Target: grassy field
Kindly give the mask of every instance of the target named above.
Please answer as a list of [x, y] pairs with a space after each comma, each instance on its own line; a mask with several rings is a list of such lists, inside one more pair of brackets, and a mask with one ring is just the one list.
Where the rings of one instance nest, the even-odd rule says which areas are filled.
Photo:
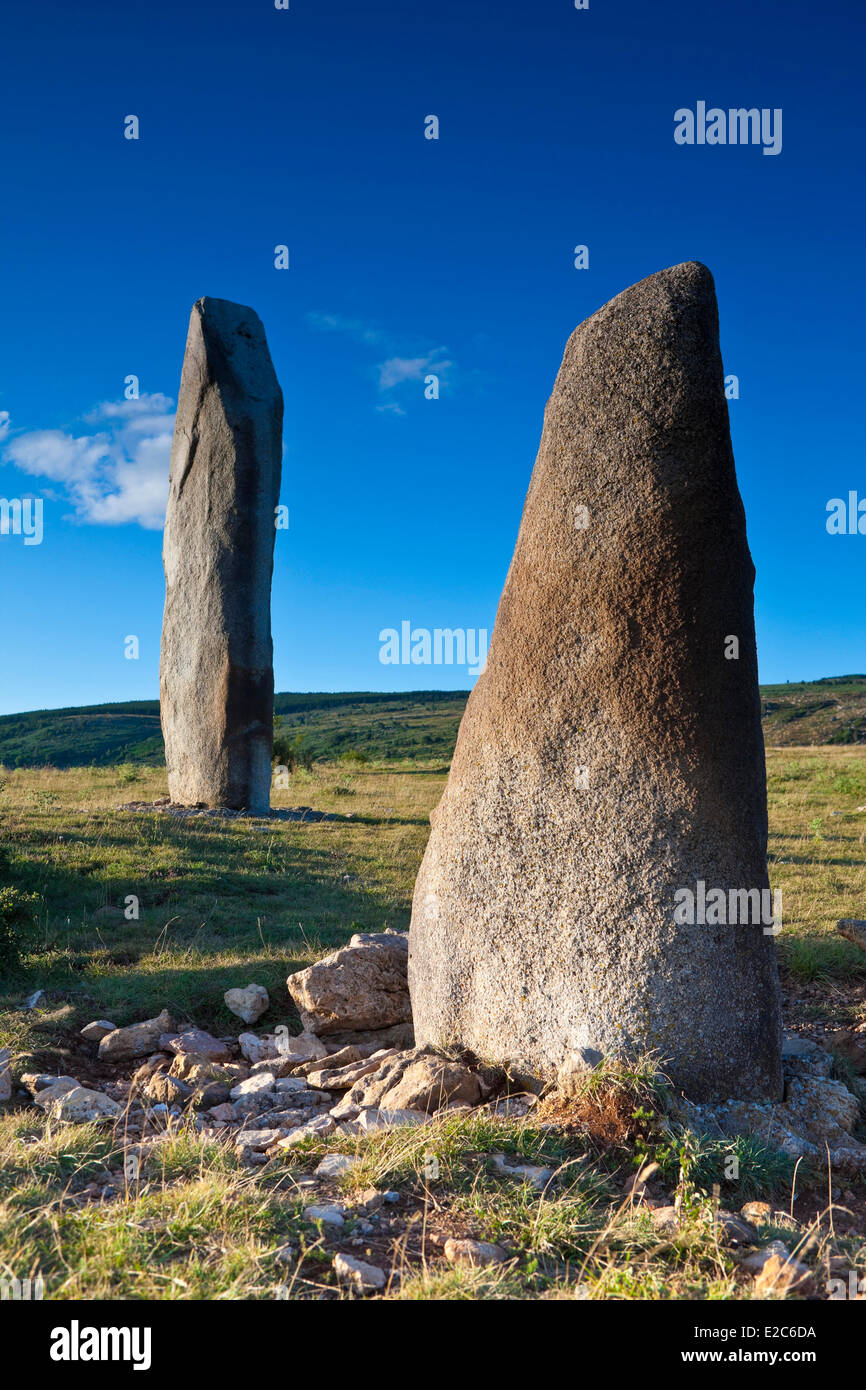
[[[335, 1248], [358, 1255], [394, 1273], [386, 1298], [745, 1298], [751, 1287], [705, 1218], [714, 1181], [727, 1207], [761, 1196], [795, 1212], [781, 1237], [807, 1251], [816, 1269], [829, 1250], [866, 1271], [866, 1191], [846, 1193], [853, 1220], [821, 1218], [827, 1175], [800, 1173], [793, 1207], [790, 1166], [754, 1144], [744, 1155], [738, 1184], [723, 1180], [724, 1146], [689, 1148], [663, 1121], [668, 1100], [644, 1074], [609, 1076], [584, 1102], [580, 1129], [482, 1115], [438, 1120], [423, 1131], [324, 1141], [255, 1170], [239, 1167], [232, 1148], [200, 1139], [185, 1122], [152, 1145], [134, 1182], [123, 1178], [123, 1143], [92, 1126], [52, 1126], [32, 1107], [15, 1108], [0, 1121], [0, 1275], [43, 1274], [47, 1298], [340, 1298], [330, 1266]], [[447, 768], [435, 759], [362, 763], [332, 762], [297, 771], [274, 804], [327, 810], [338, 819], [313, 823], [173, 819], [162, 814], [120, 812], [121, 803], [165, 795], [164, 771], [134, 764], [92, 769], [20, 769], [0, 775], [1, 882], [32, 896], [22, 963], [2, 981], [0, 1032], [22, 1068], [85, 1076], [93, 1054], [77, 1036], [82, 1024], [103, 1016], [123, 1025], [164, 1009], [219, 1034], [240, 1030], [221, 1000], [225, 988], [254, 980], [267, 986], [273, 1004], [257, 1028], [295, 1022], [284, 977], [359, 931], [409, 927], [412, 886]], [[838, 917], [865, 915], [866, 755], [856, 747], [769, 750], [771, 880], [783, 890], [784, 931], [778, 940], [789, 1019], [827, 1036], [866, 1019], [866, 956], [833, 932]], [[305, 1199], [297, 1184], [328, 1150], [364, 1154], [363, 1167], [330, 1189], [349, 1205], [372, 1181], [399, 1191], [400, 1200], [370, 1233], [359, 1213], [337, 1237], [300, 1219]], [[667, 1192], [678, 1190], [689, 1218], [678, 1237], [661, 1241], [646, 1215], [624, 1195], [623, 1184], [647, 1152], [657, 1157]], [[468, 1235], [504, 1242], [516, 1257], [493, 1269], [452, 1270], [440, 1256], [444, 1237]], [[560, 1169], [555, 1192], [546, 1196], [491, 1169], [493, 1151]], [[139, 901], [139, 921], [114, 920], [101, 909], [122, 907], [131, 895]], [[45, 991], [33, 1009], [22, 1007], [35, 990]], [[429, 1176], [433, 1152], [440, 1176]]]

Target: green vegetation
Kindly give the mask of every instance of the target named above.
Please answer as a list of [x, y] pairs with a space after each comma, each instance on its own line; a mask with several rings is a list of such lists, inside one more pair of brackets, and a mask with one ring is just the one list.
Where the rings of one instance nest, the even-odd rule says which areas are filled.
[[[399, 694], [370, 692], [279, 694], [275, 697], [275, 728], [279, 746], [287, 755], [276, 760], [289, 767], [298, 755], [302, 763], [338, 758], [346, 752], [381, 760], [420, 758], [450, 761], [468, 693], [459, 691], [418, 691]], [[140, 701], [0, 716], [0, 767], [106, 767], [123, 763], [135, 766], [163, 766], [164, 756], [157, 701]], [[761, 687], [765, 741], [768, 746], [854, 745], [866, 743], [866, 676], [853, 675], [803, 683]]]
[[[231, 1146], [197, 1136], [186, 1116], [144, 1151], [138, 1177], [124, 1176], [125, 1141], [95, 1126], [54, 1125], [32, 1106], [14, 1107], [0, 1118], [0, 1274], [42, 1273], [49, 1299], [339, 1298], [331, 1258], [338, 1247], [385, 1269], [391, 1280], [385, 1297], [404, 1299], [749, 1299], [752, 1287], [710, 1223], [714, 1187], [734, 1210], [755, 1197], [791, 1207], [791, 1163], [755, 1139], [726, 1141], [687, 1133], [648, 1068], [594, 1073], [573, 1111], [511, 1120], [486, 1113], [444, 1115], [423, 1129], [312, 1141], [257, 1169], [241, 1167]], [[95, 1052], [78, 1037], [83, 1024], [101, 1016], [123, 1025], [163, 1009], [219, 1034], [241, 1030], [222, 1002], [225, 989], [254, 980], [267, 987], [272, 1005], [257, 1027], [299, 1026], [284, 978], [360, 931], [408, 927], [414, 880], [446, 774], [441, 758], [372, 758], [354, 728], [341, 757], [304, 767], [298, 758], [276, 806], [309, 805], [337, 817], [323, 822], [174, 818], [158, 811], [123, 812], [124, 802], [165, 796], [165, 770], [128, 761], [109, 767], [14, 769], [0, 779], [0, 884], [7, 891], [14, 950], [0, 970], [0, 1044], [11, 1048], [16, 1071], [43, 1070], [87, 1080]], [[778, 942], [785, 989], [803, 1018], [850, 1026], [866, 1020], [866, 957], [834, 932], [836, 918], [862, 915], [866, 877], [866, 754], [854, 747], [771, 749], [768, 756], [771, 880], [783, 889], [783, 931]], [[864, 1240], [815, 1221], [827, 1191], [824, 1172], [815, 1205], [771, 1235], [808, 1250], [813, 1269], [830, 1252], [866, 1271]], [[364, 1162], [315, 1196], [347, 1205], [347, 1227], [337, 1235], [302, 1219], [307, 1194], [297, 1185], [327, 1152], [356, 1153]], [[624, 1186], [647, 1158], [660, 1163], [660, 1182], [686, 1213], [679, 1233], [663, 1238]], [[499, 1241], [513, 1254], [505, 1264], [487, 1268], [449, 1268], [441, 1244], [449, 1235]], [[374, 1232], [368, 1232], [356, 1203], [370, 1183], [398, 1190], [401, 1202]], [[556, 1171], [548, 1194], [495, 1169], [494, 1152]], [[137, 900], [138, 917], [123, 915], [129, 899]], [[738, 1160], [738, 1178], [727, 1178], [731, 1156]], [[811, 1180], [800, 1165], [797, 1192]]]
[[[303, 759], [330, 759], [354, 749], [372, 758], [395, 760], [416, 757], [450, 760], [467, 696], [467, 692], [420, 691], [403, 694], [375, 693], [278, 694], [275, 698], [275, 730], [287, 749], [303, 750]], [[165, 765], [158, 701], [140, 701], [0, 716], [0, 767], [106, 767], [122, 763], [153, 767]]]

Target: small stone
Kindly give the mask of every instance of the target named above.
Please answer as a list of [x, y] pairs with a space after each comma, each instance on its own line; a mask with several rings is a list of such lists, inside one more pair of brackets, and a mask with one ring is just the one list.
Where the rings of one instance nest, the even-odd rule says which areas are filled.
[[43, 1073], [38, 1074], [26, 1073], [20, 1077], [21, 1084], [29, 1093], [35, 1099], [40, 1092], [53, 1087], [62, 1082], [69, 1083], [72, 1087], [80, 1084], [75, 1078], [68, 1076], [59, 1076]]
[[163, 1010], [158, 1016], [130, 1026], [120, 1027], [105, 1035], [100, 1041], [98, 1054], [100, 1060], [118, 1061], [146, 1055], [153, 1052], [161, 1034], [175, 1032], [175, 1023], [167, 1010]]
[[150, 1078], [144, 1087], [142, 1093], [147, 1100], [156, 1103], [163, 1103], [169, 1105], [182, 1105], [192, 1096], [192, 1088], [186, 1083], [168, 1075], [157, 1073]]
[[511, 1161], [502, 1153], [490, 1154], [490, 1160], [499, 1174], [527, 1183], [537, 1191], [543, 1191], [552, 1179], [554, 1170], [544, 1167]]
[[107, 1034], [115, 1031], [118, 1025], [106, 1020], [97, 1020], [87, 1024], [80, 1031], [80, 1035], [87, 1040], [99, 1043]]
[[759, 1201], [749, 1201], [741, 1207], [741, 1215], [748, 1221], [758, 1225], [769, 1223], [773, 1209], [769, 1202]]
[[679, 1214], [676, 1207], [671, 1205], [650, 1209], [650, 1218], [654, 1227], [661, 1235], [668, 1236], [676, 1235], [679, 1230]]
[[229, 1010], [247, 1024], [254, 1024], [267, 1010], [270, 1002], [267, 990], [263, 986], [256, 984], [250, 984], [245, 987], [230, 989], [224, 993], [224, 1001]]
[[230, 1099], [235, 1102], [243, 1098], [249, 1097], [264, 1098], [274, 1089], [275, 1079], [271, 1073], [265, 1072], [251, 1076], [240, 1082], [230, 1090]]
[[773, 1240], [760, 1250], [744, 1257], [740, 1262], [743, 1268], [758, 1275], [770, 1259], [775, 1257], [784, 1262], [793, 1259], [791, 1253], [781, 1240]]
[[241, 1033], [238, 1038], [238, 1043], [243, 1057], [253, 1064], [273, 1058], [278, 1055], [277, 1041], [273, 1036], [261, 1038], [257, 1035], [252, 1033]]
[[760, 1236], [758, 1230], [746, 1219], [727, 1210], [720, 1209], [714, 1213], [714, 1224], [720, 1239], [725, 1243], [732, 1245], [752, 1245], [760, 1243]]
[[252, 1129], [241, 1131], [236, 1138], [236, 1149], [250, 1148], [255, 1151], [263, 1151], [270, 1147], [280, 1136], [280, 1130], [276, 1128], [269, 1128], [265, 1129]]
[[354, 1156], [338, 1154], [329, 1154], [322, 1159], [314, 1171], [316, 1178], [335, 1178], [351, 1171], [363, 1161], [360, 1156]]
[[509, 1258], [507, 1252], [499, 1245], [479, 1240], [450, 1238], [445, 1242], [444, 1255], [450, 1264], [468, 1266], [481, 1266], [504, 1262]]
[[363, 1293], [377, 1292], [383, 1289], [387, 1281], [384, 1270], [347, 1255], [339, 1254], [334, 1257], [333, 1266], [339, 1282], [348, 1284]]
[[792, 1258], [785, 1259], [773, 1253], [765, 1262], [755, 1281], [754, 1290], [760, 1296], [778, 1295], [783, 1297], [790, 1293], [797, 1293], [803, 1296], [809, 1295], [815, 1292], [816, 1286], [810, 1270], [800, 1262]]
[[[121, 1111], [121, 1106], [102, 1093], [79, 1086], [67, 1089], [52, 1098], [51, 1102], [45, 1107], [51, 1118], [72, 1123], [90, 1123], [115, 1118]], [[44, 1095], [49, 1092], [42, 1092], [39, 1099]]]
[[344, 1214], [341, 1209], [333, 1205], [310, 1205], [303, 1210], [303, 1218], [311, 1223], [321, 1222], [325, 1224], [341, 1227], [345, 1224]]
[[311, 1137], [323, 1138], [332, 1133], [335, 1127], [335, 1121], [328, 1115], [322, 1115], [298, 1127], [278, 1142], [278, 1148], [284, 1149], [293, 1147]]
[[221, 1103], [209, 1108], [208, 1113], [212, 1119], [221, 1124], [232, 1123], [236, 1121], [239, 1117], [233, 1105], [228, 1103]]
[[176, 1054], [194, 1054], [213, 1062], [227, 1062], [231, 1060], [231, 1051], [223, 1040], [217, 1039], [205, 1031], [197, 1029], [190, 1029], [171, 1038], [168, 1044], [168, 1049]]

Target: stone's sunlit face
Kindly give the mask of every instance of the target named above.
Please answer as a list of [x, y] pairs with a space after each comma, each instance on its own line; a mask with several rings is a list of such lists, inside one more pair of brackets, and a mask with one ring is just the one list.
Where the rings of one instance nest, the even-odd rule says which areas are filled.
[[694, 928], [675, 920], [676, 890], [702, 882], [725, 897], [768, 900], [766, 798], [752, 593], [754, 575], [733, 461], [714, 283], [706, 267], [693, 262], [662, 270], [611, 300], [573, 332], [546, 411], [541, 443], [492, 637], [486, 674], [469, 697], [445, 794], [436, 813], [414, 895], [409, 973], [417, 1040], [441, 1045], [455, 1039], [479, 1055], [551, 1074], [574, 1049], [615, 1058], [654, 1051], [674, 1080], [697, 1099], [737, 1094], [772, 1100], [780, 1095], [780, 1006], [771, 927], [736, 925], [724, 917]]

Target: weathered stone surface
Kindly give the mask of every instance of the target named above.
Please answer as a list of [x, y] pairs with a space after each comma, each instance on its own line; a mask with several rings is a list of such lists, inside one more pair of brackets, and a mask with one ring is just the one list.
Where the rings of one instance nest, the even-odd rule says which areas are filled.
[[322, 1114], [295, 1129], [283, 1139], [279, 1141], [277, 1147], [281, 1149], [291, 1148], [310, 1137], [326, 1137], [333, 1132], [336, 1127], [336, 1123], [330, 1115]]
[[403, 933], [386, 931], [382, 933], [354, 935], [347, 946], [330, 954], [311, 966], [288, 976], [287, 987], [299, 1011], [304, 1028], [320, 1036], [340, 1031], [379, 1029], [411, 1020], [411, 1010], [407, 979], [408, 937]]
[[174, 1021], [166, 1009], [156, 1017], [136, 1024], [118, 1028], [104, 1036], [99, 1043], [98, 1053], [100, 1060], [118, 1061], [146, 1055], [152, 1052], [161, 1035], [176, 1032]]
[[150, 1077], [142, 1089], [142, 1094], [146, 1100], [153, 1104], [177, 1105], [182, 1107], [192, 1094], [192, 1087], [179, 1079], [163, 1073], [156, 1073]]
[[51, 1118], [71, 1123], [89, 1123], [113, 1118], [121, 1113], [121, 1106], [104, 1094], [78, 1085], [70, 1087], [66, 1083], [41, 1091], [35, 1099]]
[[201, 1054], [180, 1052], [171, 1061], [169, 1070], [171, 1076], [188, 1081], [195, 1089], [211, 1082], [224, 1082], [230, 1085], [234, 1085], [247, 1078], [248, 1068], [242, 1064], [216, 1062]]
[[227, 1062], [231, 1060], [232, 1054], [226, 1043], [202, 1030], [193, 1028], [174, 1036], [166, 1041], [166, 1050], [176, 1054], [190, 1054], [205, 1058], [214, 1062]]
[[384, 1288], [387, 1281], [386, 1273], [380, 1268], [344, 1254], [337, 1254], [333, 1261], [333, 1268], [339, 1281], [352, 1287], [362, 1293], [378, 1292]]
[[314, 1177], [325, 1179], [334, 1179], [350, 1172], [364, 1161], [359, 1155], [332, 1154], [325, 1155], [314, 1171]]
[[229, 1010], [247, 1024], [254, 1024], [266, 1011], [269, 1005], [269, 997], [266, 989], [262, 986], [253, 983], [246, 986], [230, 989], [224, 993], [224, 1001]]
[[471, 1239], [448, 1238], [444, 1246], [444, 1254], [449, 1263], [467, 1266], [481, 1266], [505, 1262], [508, 1258], [507, 1252], [500, 1246], [493, 1243]]
[[[781, 1094], [779, 997], [773, 939], [758, 925], [679, 925], [674, 919], [678, 889], [767, 889], [765, 780], [752, 600], [753, 572], [730, 442], [713, 280], [705, 266], [689, 262], [663, 271], [626, 290], [578, 327], [570, 339], [545, 415], [543, 434], [486, 664], [466, 707], [445, 794], [431, 818], [432, 831], [413, 895], [409, 973], [417, 1043], [462, 1043], [485, 1058], [553, 1072], [573, 1048], [618, 1056], [657, 1049], [674, 1081], [696, 1097], [777, 1097]], [[729, 636], [738, 638], [738, 659], [725, 659]]]
[[173, 444], [163, 554], [166, 584], [160, 671], [161, 712], [170, 799], [184, 805], [221, 806], [261, 813], [269, 811], [273, 717], [273, 666], [270, 603], [276, 507], [279, 499], [283, 403], [261, 322], [253, 310], [221, 299], [203, 298], [193, 305], [182, 372]]
[[385, 1060], [398, 1055], [395, 1049], [386, 1049], [360, 1062], [348, 1063], [347, 1066], [309, 1071], [305, 1074], [310, 1087], [324, 1089], [345, 1090], [350, 1089], [365, 1076], [376, 1072]]
[[840, 1081], [831, 1079], [833, 1056], [808, 1038], [790, 1037], [785, 1039], [783, 1053], [784, 1101], [777, 1103], [733, 1100], [720, 1104], [684, 1104], [684, 1114], [696, 1129], [728, 1135], [755, 1134], [793, 1158], [809, 1158], [830, 1166], [834, 1172], [857, 1174], [866, 1172], [866, 1145], [852, 1134], [860, 1118], [860, 1100]]
[[45, 1073], [23, 1073], [20, 1078], [21, 1085], [26, 1089], [35, 1101], [40, 1092], [54, 1088], [61, 1082], [68, 1083], [66, 1088], [69, 1089], [80, 1084], [76, 1078], [66, 1075], [61, 1076]]
[[80, 1030], [80, 1035], [87, 1040], [99, 1043], [107, 1034], [116, 1030], [117, 1025], [107, 1020], [97, 1020], [89, 1023]]
[[304, 1219], [313, 1223], [321, 1222], [325, 1224], [340, 1227], [344, 1226], [344, 1217], [342, 1209], [335, 1205], [310, 1205], [304, 1209], [303, 1214]]
[[413, 1049], [395, 1056], [385, 1056], [376, 1070], [364, 1076], [348, 1090], [331, 1113], [338, 1119], [355, 1119], [363, 1109], [416, 1110], [431, 1114], [451, 1104], [475, 1105], [489, 1096], [490, 1089], [484, 1076], [463, 1063], [440, 1056], [430, 1049]]
[[362, 1051], [369, 1049], [365, 1055], [384, 1048], [409, 1049], [415, 1045], [413, 1025], [411, 1020], [385, 1028], [377, 1029], [343, 1030], [327, 1034], [323, 1039], [329, 1053], [336, 1053], [350, 1046], [356, 1046]]

